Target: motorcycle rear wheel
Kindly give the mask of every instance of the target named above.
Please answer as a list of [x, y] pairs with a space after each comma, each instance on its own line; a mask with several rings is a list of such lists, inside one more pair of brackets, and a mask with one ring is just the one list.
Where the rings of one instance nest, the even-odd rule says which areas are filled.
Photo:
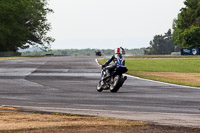
[[121, 86], [121, 81], [120, 83], [121, 76], [120, 75], [116, 75], [114, 78], [114, 82], [110, 87], [110, 92], [115, 93], [119, 90]]

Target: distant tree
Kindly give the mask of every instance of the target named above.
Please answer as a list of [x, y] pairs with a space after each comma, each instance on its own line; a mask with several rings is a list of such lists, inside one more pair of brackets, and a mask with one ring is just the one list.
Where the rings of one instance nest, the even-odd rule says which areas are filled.
[[171, 28], [170, 30], [169, 28], [168, 32], [163, 35], [155, 35], [153, 40], [151, 41], [150, 42], [150, 47], [149, 47], [145, 50], [145, 54], [154, 55], [158, 55], [169, 54], [174, 51], [174, 46], [172, 38]]
[[200, 1], [198, 0], [187, 0], [183, 3], [187, 6], [186, 7], [181, 9], [181, 11], [178, 15], [178, 18], [174, 20], [173, 25], [174, 32], [173, 33], [173, 38], [175, 45], [177, 45], [189, 48], [200, 48]]
[[45, 49], [46, 49], [50, 46], [50, 42], [54, 41], [54, 39], [50, 37], [46, 36], [48, 31], [50, 30], [50, 25], [47, 21], [46, 17], [48, 13], [53, 12], [51, 9], [47, 8], [47, 4], [48, 4], [46, 0], [0, 0], [0, 51], [15, 51], [19, 48], [23, 49], [29, 47], [29, 45], [38, 45]]

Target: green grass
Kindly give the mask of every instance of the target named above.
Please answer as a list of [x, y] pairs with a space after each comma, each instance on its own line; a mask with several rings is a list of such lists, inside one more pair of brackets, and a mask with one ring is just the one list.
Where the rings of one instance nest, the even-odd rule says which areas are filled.
[[200, 73], [200, 59], [196, 58], [192, 59], [194, 58], [180, 59], [180, 58], [178, 59], [126, 59], [126, 66], [128, 67], [129, 71], [142, 71], [159, 72], [173, 72], [190, 73]]
[[98, 59], [99, 64], [102, 65], [109, 59]]
[[0, 59], [9, 59], [22, 58], [26, 58], [39, 57], [55, 57], [59, 56], [57, 57], [62, 56], [60, 57], [65, 56], [70, 56], [68, 55], [39, 55], [37, 56], [18, 56], [4, 57], [0, 57]]
[[23, 57], [19, 56], [21, 57], [15, 56], [17, 57], [0, 57], [0, 59], [7, 59], [20, 58], [25, 58]]
[[[168, 58], [166, 59], [126, 59], [126, 66], [127, 66], [129, 71], [140, 71], [157, 72], [173, 72], [190, 73], [200, 73], [200, 59], [196, 58], [187, 58], [181, 59], [183, 58], [173, 59]], [[103, 60], [99, 60], [100, 65], [105, 63], [107, 59], [101, 59]]]
[[137, 55], [133, 56], [128, 56], [130, 59], [130, 57], [137, 58], [195, 58], [200, 57], [200, 55]]
[[[187, 73], [200, 73], [200, 58], [158, 58], [147, 58], [149, 59], [144, 58], [140, 59], [126, 59], [126, 65], [129, 71], [128, 70], [128, 74], [139, 77], [149, 79], [165, 82], [182, 85], [186, 85], [191, 86], [200, 87], [200, 83], [195, 83], [187, 82], [179, 80], [174, 80], [166, 78], [164, 77], [166, 76], [160, 77], [154, 76], [142, 73], [140, 72], [168, 72]], [[100, 65], [101, 64], [105, 64], [103, 63], [108, 59], [101, 59], [103, 60], [99, 60]]]

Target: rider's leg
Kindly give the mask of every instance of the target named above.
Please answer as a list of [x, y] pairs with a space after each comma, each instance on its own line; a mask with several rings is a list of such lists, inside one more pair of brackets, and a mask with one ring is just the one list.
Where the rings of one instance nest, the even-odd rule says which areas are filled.
[[106, 69], [107, 77], [111, 75], [110, 72], [110, 70], [108, 68]]
[[108, 73], [109, 75], [107, 76], [111, 76], [110, 81], [113, 82], [114, 81], [113, 76], [113, 72], [116, 66], [114, 65], [116, 64], [113, 64], [109, 66], [108, 69]]
[[111, 75], [114, 70], [115, 66], [114, 64], [107, 66], [106, 69], [108, 76], [113, 76]]

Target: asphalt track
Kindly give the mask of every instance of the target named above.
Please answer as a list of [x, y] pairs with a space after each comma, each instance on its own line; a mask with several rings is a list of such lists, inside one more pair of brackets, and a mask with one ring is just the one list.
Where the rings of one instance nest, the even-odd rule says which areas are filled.
[[96, 85], [100, 76], [100, 68], [95, 61], [95, 57], [43, 57], [39, 58], [26, 58], [14, 59], [0, 60], [0, 104], [3, 106], [9, 106], [20, 107], [26, 110], [31, 110], [55, 112], [72, 113], [85, 115], [102, 116], [106, 116], [124, 119], [147, 121], [151, 123], [156, 123], [164, 125], [170, 125], [200, 127], [200, 88], [196, 88], [166, 84], [138, 78], [134, 77], [128, 77], [128, 79], [118, 93], [111, 93], [108, 91], [104, 91], [100, 93], [96, 91]]

